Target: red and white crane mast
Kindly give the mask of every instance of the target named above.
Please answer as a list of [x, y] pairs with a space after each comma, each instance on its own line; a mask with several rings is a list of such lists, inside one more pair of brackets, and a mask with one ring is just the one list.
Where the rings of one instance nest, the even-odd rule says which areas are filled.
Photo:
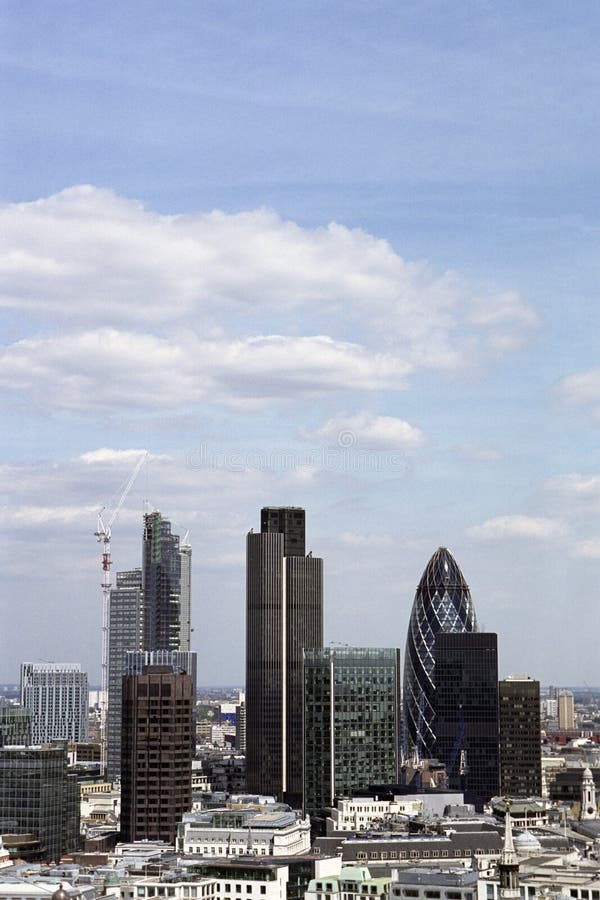
[[131, 488], [135, 481], [149, 453], [144, 452], [138, 461], [106, 525], [103, 520], [104, 507], [99, 511], [95, 536], [97, 540], [102, 546], [102, 580], [101, 584], [103, 597], [102, 620], [101, 707], [101, 734], [102, 764], [105, 769], [107, 754], [106, 725], [107, 719], [108, 684], [108, 645], [109, 609], [110, 591], [112, 587], [110, 569], [112, 564], [111, 557], [111, 528], [115, 521]]

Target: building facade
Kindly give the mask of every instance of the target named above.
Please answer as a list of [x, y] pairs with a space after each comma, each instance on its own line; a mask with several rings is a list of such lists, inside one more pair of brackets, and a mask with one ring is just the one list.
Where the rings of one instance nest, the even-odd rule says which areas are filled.
[[63, 663], [40, 663], [24, 662], [21, 666], [21, 677], [20, 688], [21, 706], [31, 711], [31, 740], [33, 744], [49, 743], [54, 740], [64, 740], [76, 742], [86, 741], [88, 737], [89, 694], [87, 673], [83, 672], [79, 664]]
[[505, 796], [520, 798], [542, 796], [542, 779], [540, 719], [540, 683], [526, 675], [513, 675], [499, 682], [500, 792]]
[[61, 854], [77, 850], [80, 844], [79, 827], [79, 787], [76, 777], [68, 775], [66, 747], [10, 747], [0, 748], [0, 833], [15, 835], [36, 835], [40, 842], [40, 857], [46, 861], [59, 861]]
[[184, 813], [190, 811], [192, 802], [191, 785], [194, 697], [192, 676], [184, 673], [176, 674], [170, 666], [147, 666], [141, 674], [125, 676], [123, 684], [122, 764], [121, 769], [121, 835], [123, 841], [137, 841], [141, 840], [175, 842], [177, 827]]
[[477, 623], [468, 585], [455, 559], [447, 548], [441, 547], [432, 556], [418, 585], [410, 617], [404, 663], [403, 695], [404, 699], [404, 750], [406, 755], [426, 759], [434, 754], [435, 734], [433, 725], [435, 716], [435, 645], [438, 634], [448, 632], [477, 632]]
[[270, 794], [295, 806], [302, 802], [302, 748], [303, 648], [322, 648], [323, 622], [323, 561], [311, 555], [285, 555], [305, 550], [304, 531], [305, 511], [295, 508], [270, 508], [261, 511], [261, 533], [247, 535], [246, 701], [246, 742], [248, 790], [253, 793]]
[[392, 649], [331, 647], [304, 651], [304, 809], [308, 814], [331, 806], [335, 797], [350, 795], [373, 784], [397, 783], [399, 770], [400, 706], [400, 650]]
[[31, 744], [31, 711], [22, 707], [8, 706], [0, 706], [0, 747], [14, 745], [27, 745]]
[[499, 729], [497, 635], [490, 633], [465, 632], [461, 633], [441, 633], [436, 637], [435, 652], [435, 754], [445, 764], [449, 789], [464, 790], [466, 801], [474, 803], [479, 810], [499, 790], [499, 761], [498, 738]]
[[191, 594], [191, 547], [186, 544], [184, 548], [180, 547], [179, 536], [172, 533], [171, 523], [157, 510], [144, 515], [142, 578], [143, 600], [142, 650], [170, 650], [189, 649], [191, 625], [190, 618]]
[[110, 591], [109, 606], [108, 637], [108, 687], [106, 736], [107, 742], [107, 776], [111, 781], [120, 776], [121, 762], [121, 724], [122, 702], [122, 682], [125, 671], [126, 652], [141, 649], [142, 633], [142, 568], [116, 573], [116, 587]]

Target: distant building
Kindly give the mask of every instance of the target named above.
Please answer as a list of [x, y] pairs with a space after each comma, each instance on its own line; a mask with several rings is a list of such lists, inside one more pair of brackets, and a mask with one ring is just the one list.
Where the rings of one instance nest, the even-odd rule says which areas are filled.
[[12, 745], [27, 745], [31, 744], [31, 711], [22, 707], [10, 706], [0, 706], [0, 747]]
[[404, 661], [403, 697], [404, 707], [404, 742], [406, 755], [426, 759], [434, 756], [435, 734], [434, 730], [436, 681], [435, 674], [435, 648], [437, 635], [444, 632], [477, 632], [477, 623], [468, 585], [455, 559], [447, 548], [441, 546], [429, 560], [416, 591], [409, 624]]
[[566, 730], [573, 729], [575, 724], [574, 713], [574, 698], [571, 691], [561, 690], [558, 696], [558, 724], [559, 730]]
[[49, 743], [54, 740], [86, 741], [88, 737], [88, 723], [89, 705], [87, 673], [83, 672], [79, 664], [63, 663], [40, 663], [24, 662], [21, 666], [21, 706], [31, 711], [31, 740], [33, 744]]
[[399, 770], [400, 706], [400, 650], [393, 649], [330, 647], [332, 648], [304, 650], [304, 810], [311, 813], [332, 805], [334, 797], [350, 795], [375, 783], [397, 783]]
[[39, 855], [44, 861], [58, 861], [61, 855], [78, 849], [80, 841], [79, 828], [79, 786], [75, 776], [68, 775], [66, 747], [8, 747], [0, 748], [0, 834], [37, 836], [40, 842]]
[[513, 798], [538, 797], [542, 794], [541, 740], [540, 729], [540, 683], [524, 675], [513, 675], [499, 682], [500, 760], [500, 794]]
[[190, 811], [192, 802], [191, 784], [194, 696], [192, 675], [176, 674], [170, 666], [147, 666], [141, 674], [125, 676], [123, 687], [122, 765], [121, 772], [121, 832], [123, 841], [137, 841], [141, 840], [175, 842], [177, 827], [184, 813]]
[[246, 704], [247, 789], [252, 793], [271, 794], [297, 807], [302, 801], [302, 649], [322, 647], [323, 619], [323, 561], [305, 552], [305, 511], [294, 507], [266, 507], [261, 512], [261, 533], [250, 532], [247, 537]]
[[436, 737], [435, 756], [445, 763], [449, 788], [464, 790], [468, 802], [473, 802], [478, 809], [499, 791], [497, 635], [489, 632], [438, 633], [435, 646], [435, 673], [436, 687], [434, 705], [436, 715], [434, 725]]

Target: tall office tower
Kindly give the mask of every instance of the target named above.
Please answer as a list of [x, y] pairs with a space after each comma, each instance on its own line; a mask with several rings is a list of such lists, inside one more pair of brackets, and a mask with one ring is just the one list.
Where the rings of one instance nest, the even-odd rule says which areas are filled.
[[396, 649], [354, 648], [332, 648], [304, 650], [304, 811], [311, 814], [331, 805], [336, 796], [350, 795], [373, 784], [397, 784], [399, 771], [400, 682], [400, 651]]
[[433, 725], [436, 738], [433, 752], [445, 764], [450, 789], [464, 790], [469, 799], [479, 809], [493, 796], [498, 794], [499, 782], [499, 765], [498, 734], [499, 730], [497, 640], [497, 634], [468, 632], [461, 633], [443, 632], [437, 635], [435, 645], [435, 690], [434, 701], [435, 717]]
[[0, 706], [0, 747], [15, 745], [24, 745], [26, 746], [31, 744], [31, 711], [20, 707], [10, 706]]
[[436, 736], [433, 729], [435, 682], [435, 642], [438, 634], [448, 632], [457, 633], [477, 631], [476, 618], [468, 586], [456, 561], [447, 548], [440, 547], [431, 558], [418, 585], [411, 613], [407, 637], [404, 667], [403, 693], [404, 697], [404, 750], [407, 756], [417, 755], [421, 760], [432, 756]]
[[106, 737], [107, 741], [107, 777], [113, 781], [120, 775], [121, 763], [121, 724], [122, 702], [122, 680], [125, 673], [126, 652], [141, 648], [142, 632], [142, 569], [127, 570], [116, 574], [116, 587], [110, 591], [109, 606], [108, 639], [108, 685]]
[[502, 795], [512, 797], [541, 797], [542, 789], [540, 701], [540, 683], [526, 675], [512, 675], [499, 682], [500, 788]]
[[126, 676], [123, 683], [123, 712], [121, 790], [121, 837], [122, 841], [159, 840], [174, 844], [178, 825], [184, 813], [191, 811], [192, 797], [191, 788], [194, 697], [192, 678], [189, 674], [176, 674], [170, 666], [147, 666], [142, 674]]
[[558, 724], [560, 730], [566, 730], [573, 729], [575, 725], [574, 714], [574, 698], [571, 691], [561, 690], [558, 696]]
[[302, 803], [302, 746], [303, 648], [322, 648], [323, 622], [323, 560], [305, 554], [304, 509], [290, 508], [264, 508], [261, 513], [261, 534], [250, 532], [247, 537], [246, 702], [246, 731], [247, 787], [250, 792], [273, 795], [296, 807]]
[[32, 743], [37, 744], [48, 743], [57, 739], [83, 743], [88, 737], [89, 695], [87, 673], [83, 672], [79, 664], [61, 663], [38, 663], [24, 662], [21, 666], [21, 706], [30, 710], [32, 715]]
[[189, 649], [190, 637], [191, 549], [187, 544], [182, 552], [178, 535], [171, 534], [171, 523], [156, 510], [144, 516], [142, 583], [143, 589], [143, 621], [142, 648], [149, 650], [163, 649], [170, 650]]
[[79, 827], [79, 787], [76, 776], [67, 775], [67, 747], [11, 747], [0, 748], [0, 833], [23, 834], [32, 834], [37, 836], [41, 844], [40, 853], [42, 860], [59, 862], [61, 854], [77, 850], [80, 844]]

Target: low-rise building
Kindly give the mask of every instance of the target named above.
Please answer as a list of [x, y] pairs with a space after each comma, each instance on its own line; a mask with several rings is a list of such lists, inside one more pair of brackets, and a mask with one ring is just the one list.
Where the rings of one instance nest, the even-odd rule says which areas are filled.
[[310, 821], [308, 817], [303, 819], [296, 813], [290, 810], [275, 809], [271, 811], [252, 809], [220, 809], [184, 815], [178, 831], [177, 848], [183, 853], [223, 857], [238, 856], [286, 856], [303, 854], [310, 850]]

